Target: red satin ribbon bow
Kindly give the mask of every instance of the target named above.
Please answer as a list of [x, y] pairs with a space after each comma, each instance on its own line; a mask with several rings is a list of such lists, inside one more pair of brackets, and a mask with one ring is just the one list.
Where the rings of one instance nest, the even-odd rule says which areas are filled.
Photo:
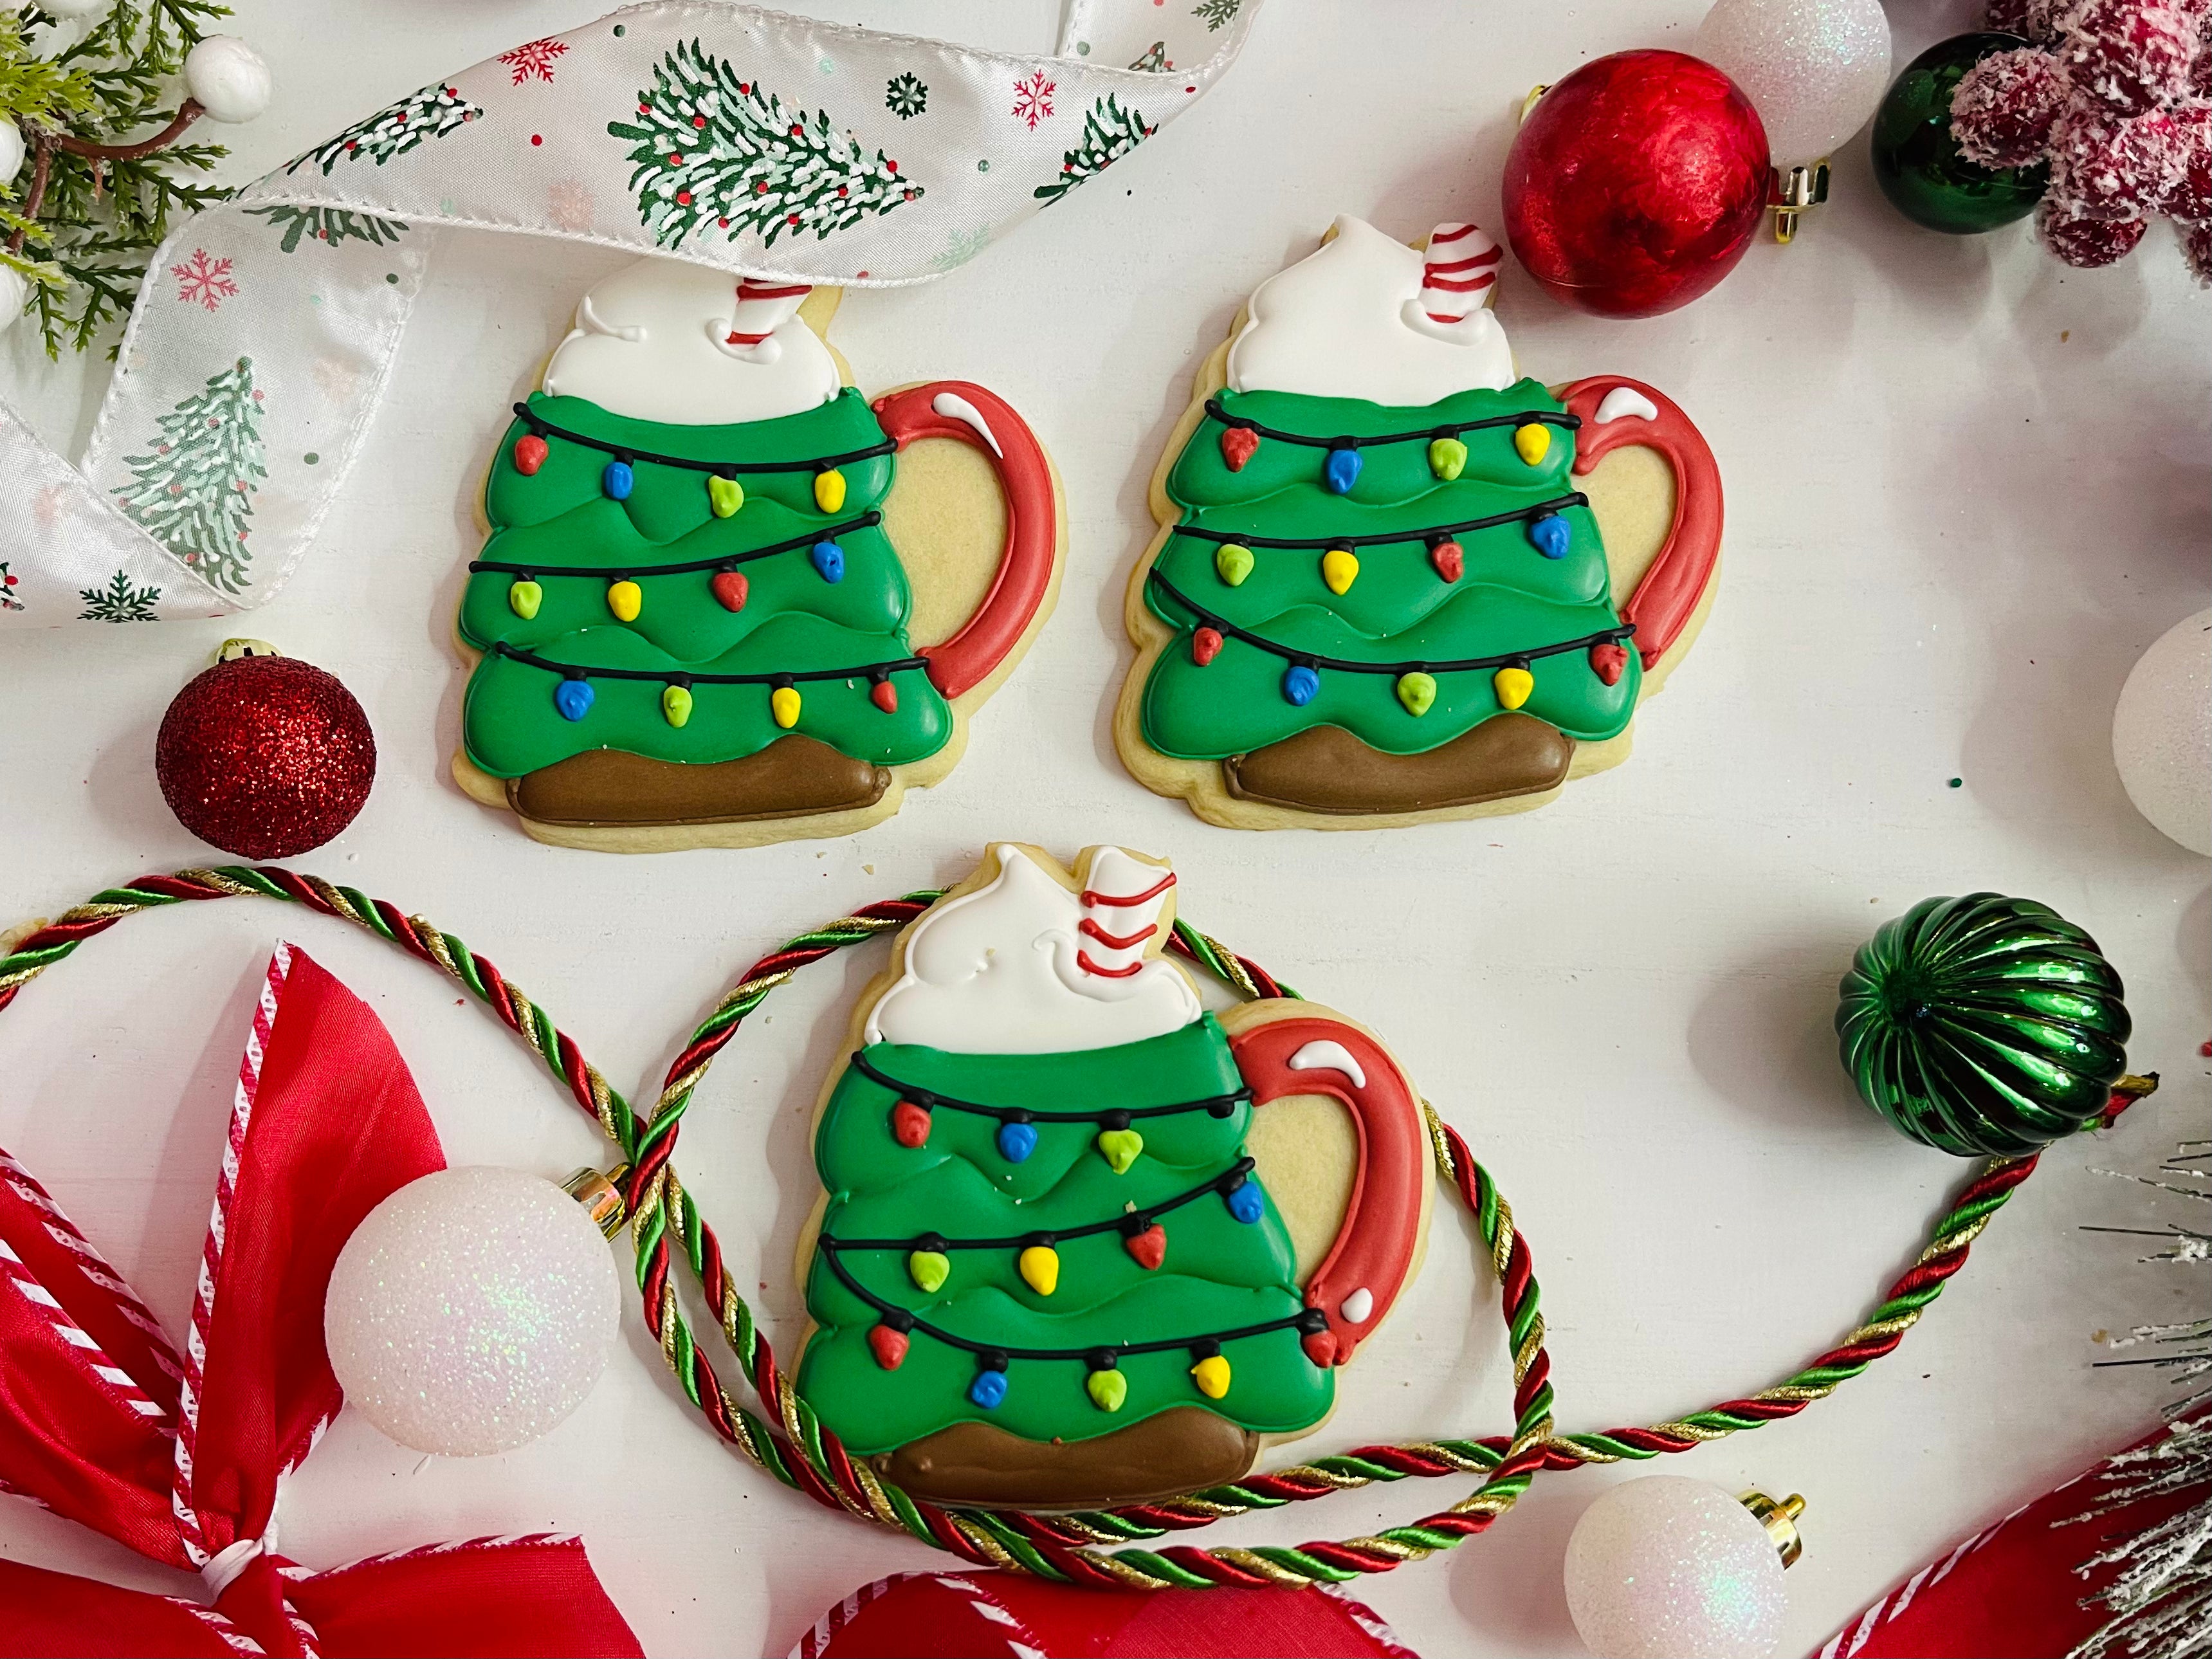
[[403, 1060], [374, 1013], [301, 951], [281, 944], [271, 961], [242, 1065], [186, 1342], [180, 1354], [145, 1306], [22, 1166], [0, 1152], [0, 1485], [165, 1564], [201, 1575], [202, 1596], [150, 1595], [13, 1563], [0, 1563], [0, 1646], [16, 1655], [193, 1656], [627, 1655], [642, 1652], [571, 1537], [484, 1538], [393, 1553], [318, 1575], [275, 1553], [270, 1528], [280, 1477], [303, 1460], [342, 1403], [322, 1337], [325, 1290], [340, 1248], [368, 1212], [398, 1188], [445, 1164], [435, 1132]]

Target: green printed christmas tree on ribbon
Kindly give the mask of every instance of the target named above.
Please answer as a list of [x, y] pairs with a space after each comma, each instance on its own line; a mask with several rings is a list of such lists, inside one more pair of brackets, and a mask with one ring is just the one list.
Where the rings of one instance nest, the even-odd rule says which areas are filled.
[[726, 426], [672, 425], [617, 416], [581, 398], [535, 394], [507, 433], [488, 478], [484, 508], [491, 530], [463, 597], [459, 632], [483, 657], [467, 689], [463, 737], [471, 760], [494, 777], [515, 778], [602, 747], [672, 763], [709, 763], [744, 758], [796, 732], [874, 766], [903, 765], [937, 752], [951, 734], [951, 712], [907, 639], [911, 589], [879, 516], [895, 471], [891, 446], [861, 394], [849, 387], [827, 404], [799, 414]]
[[243, 592], [249, 557], [247, 541], [255, 481], [266, 477], [260, 428], [262, 394], [254, 388], [251, 358], [241, 357], [161, 419], [148, 453], [126, 457], [133, 481], [114, 489], [122, 510], [210, 583], [230, 594]]
[[[865, 1455], [893, 1449], [961, 1422], [983, 1422], [1031, 1442], [1075, 1442], [1106, 1435], [1176, 1407], [1206, 1407], [1257, 1433], [1297, 1431], [1328, 1413], [1334, 1375], [1301, 1350], [1304, 1312], [1288, 1231], [1243, 1154], [1251, 1110], [1221, 1027], [1210, 1016], [1176, 1032], [1121, 1047], [1054, 1054], [972, 1054], [890, 1042], [870, 1045], [848, 1066], [830, 1097], [815, 1138], [816, 1162], [830, 1197], [806, 1285], [808, 1310], [819, 1328], [807, 1344], [799, 1385], [848, 1447]], [[1039, 1115], [1030, 1121], [912, 1101], [915, 1091]], [[1112, 1111], [1181, 1103], [1190, 1109], [1104, 1128]], [[1065, 1121], [1065, 1114], [1095, 1103], [1109, 1117]]]
[[[781, 235], [811, 233], [819, 240], [924, 194], [880, 149], [871, 159], [850, 132], [833, 128], [829, 113], [790, 107], [694, 41], [668, 52], [655, 70], [653, 88], [640, 91], [635, 118], [609, 123], [609, 135], [633, 142], [631, 188], [636, 195], [641, 221], [661, 246], [677, 246], [703, 228], [757, 231], [771, 246]], [[907, 94], [893, 82], [888, 98], [896, 113], [907, 96], [918, 113], [927, 94], [919, 83]]]
[[1048, 185], [1036, 188], [1034, 196], [1049, 204], [1061, 199], [1070, 190], [1092, 178], [1157, 131], [1156, 125], [1147, 125], [1140, 112], [1122, 106], [1115, 94], [1097, 100], [1087, 114], [1080, 143], [1065, 152], [1060, 176]]
[[362, 212], [325, 206], [281, 204], [244, 210], [251, 216], [262, 217], [283, 232], [279, 250], [288, 254], [295, 252], [304, 240], [331, 246], [349, 240], [362, 240], [374, 246], [398, 241], [410, 228], [405, 223]]
[[1159, 753], [1183, 758], [1226, 759], [1329, 724], [1392, 756], [1435, 750], [1498, 714], [1524, 708], [1577, 740], [1595, 742], [1620, 733], [1635, 708], [1642, 670], [1612, 600], [1609, 569], [1595, 521], [1571, 477], [1577, 422], [1539, 382], [1525, 380], [1500, 391], [1471, 390], [1418, 409], [1273, 391], [1219, 392], [1176, 462], [1166, 490], [1181, 512], [1147, 578], [1147, 606], [1178, 633], [1153, 665], [1141, 708], [1145, 737]]
[[483, 112], [450, 86], [434, 83], [360, 121], [288, 165], [288, 173], [313, 162], [327, 176], [339, 161], [368, 159], [380, 167], [434, 137], [445, 136], [481, 116]]

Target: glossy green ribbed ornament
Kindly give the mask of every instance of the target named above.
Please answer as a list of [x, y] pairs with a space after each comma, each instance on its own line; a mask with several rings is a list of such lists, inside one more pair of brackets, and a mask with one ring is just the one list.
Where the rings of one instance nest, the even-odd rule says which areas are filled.
[[2099, 1120], [2124, 1066], [2124, 1045], [2132, 1030], [2120, 978], [2087, 934], [2039, 902], [1984, 892], [1925, 900], [1882, 927], [1859, 951], [1841, 984], [1836, 1021], [1842, 1060], [1864, 1100], [1911, 1139], [1957, 1155], [2024, 1156]]

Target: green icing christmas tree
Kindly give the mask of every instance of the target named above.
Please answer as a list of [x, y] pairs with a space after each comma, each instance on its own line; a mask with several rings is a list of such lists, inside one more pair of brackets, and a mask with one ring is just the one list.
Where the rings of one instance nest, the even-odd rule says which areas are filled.
[[326, 176], [338, 162], [367, 159], [380, 167], [434, 138], [444, 136], [481, 116], [483, 112], [450, 86], [434, 83], [360, 121], [288, 165], [287, 173], [314, 162]]
[[492, 528], [462, 598], [459, 634], [484, 656], [471, 679], [465, 704], [465, 746], [474, 764], [495, 777], [516, 778], [592, 749], [611, 748], [669, 763], [709, 763], [749, 757], [789, 734], [815, 738], [852, 759], [891, 767], [933, 755], [951, 735], [951, 712], [908, 642], [911, 590], [879, 517], [895, 471], [891, 447], [861, 394], [849, 387], [819, 409], [730, 427], [668, 425], [614, 416], [584, 398], [535, 395], [507, 434], [487, 482], [484, 512]]
[[[978, 1054], [878, 1042], [854, 1057], [829, 1098], [815, 1136], [815, 1158], [829, 1197], [806, 1285], [807, 1309], [818, 1327], [805, 1348], [799, 1383], [827, 1425], [862, 1455], [891, 1450], [962, 1422], [984, 1423], [1033, 1443], [1084, 1442], [1180, 1407], [1209, 1410], [1255, 1433], [1296, 1432], [1320, 1420], [1330, 1407], [1334, 1370], [1307, 1358], [1301, 1338], [1322, 1316], [1303, 1307], [1288, 1231], [1243, 1153], [1251, 1108], [1222, 1030], [1211, 1015], [1170, 1034], [1102, 1049], [1052, 1054]], [[1158, 1105], [1182, 1109], [1129, 1120], [1114, 1115]]]
[[[828, 112], [791, 108], [694, 41], [665, 53], [650, 89], [641, 91], [635, 118], [608, 124], [609, 135], [634, 142], [632, 180], [642, 222], [662, 246], [677, 246], [703, 227], [758, 232], [770, 246], [782, 235], [811, 233], [821, 240], [872, 215], [881, 216], [924, 194], [880, 149], [871, 159], [851, 133], [833, 127]], [[895, 81], [888, 95], [891, 109], [903, 116], [924, 107], [927, 89], [918, 82], [905, 93]]]
[[1141, 709], [1146, 740], [1164, 756], [1225, 760], [1328, 724], [1391, 756], [1425, 753], [1510, 710], [1524, 710], [1581, 742], [1610, 738], [1626, 726], [1636, 705], [1641, 665], [1612, 600], [1608, 565], [1595, 521], [1571, 477], [1576, 423], [1538, 382], [1528, 380], [1502, 391], [1471, 391], [1419, 409], [1277, 392], [1219, 392], [1175, 464], [1166, 489], [1181, 514], [1147, 576], [1146, 605], [1177, 633], [1152, 665]]
[[259, 428], [262, 394], [254, 388], [251, 359], [241, 357], [161, 419], [149, 453], [125, 458], [133, 481], [116, 489], [118, 507], [209, 581], [228, 593], [239, 593], [245, 586], [252, 495], [266, 473]]

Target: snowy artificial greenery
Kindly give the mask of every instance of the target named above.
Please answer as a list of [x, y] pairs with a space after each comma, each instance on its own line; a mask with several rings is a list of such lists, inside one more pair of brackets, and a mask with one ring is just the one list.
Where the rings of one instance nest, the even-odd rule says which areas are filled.
[[[229, 8], [210, 0], [118, 0], [86, 31], [32, 2], [15, 12], [0, 11], [0, 112], [18, 131], [29, 153], [15, 176], [0, 185], [0, 292], [37, 317], [49, 356], [85, 348], [135, 301], [149, 258], [168, 232], [172, 218], [223, 198], [225, 190], [197, 179], [227, 153], [218, 144], [177, 143], [143, 156], [89, 156], [64, 147], [64, 142], [127, 149], [155, 135], [177, 109], [185, 57]], [[0, 327], [15, 319], [12, 302]]]

